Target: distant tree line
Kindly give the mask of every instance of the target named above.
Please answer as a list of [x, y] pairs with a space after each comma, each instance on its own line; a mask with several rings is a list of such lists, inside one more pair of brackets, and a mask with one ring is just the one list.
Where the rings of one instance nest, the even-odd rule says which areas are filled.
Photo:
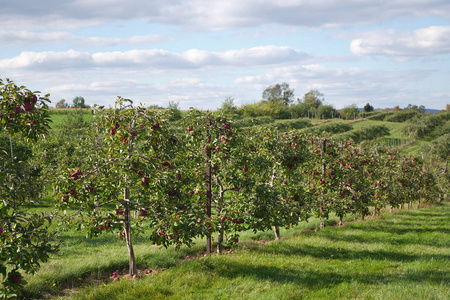
[[67, 101], [64, 99], [62, 99], [56, 103], [55, 108], [89, 108], [90, 106], [85, 103], [85, 99], [79, 95], [72, 100], [72, 106], [65, 102]]

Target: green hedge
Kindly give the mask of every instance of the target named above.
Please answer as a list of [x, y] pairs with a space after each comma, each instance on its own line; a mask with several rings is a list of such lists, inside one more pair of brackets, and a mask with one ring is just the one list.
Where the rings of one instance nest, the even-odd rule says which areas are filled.
[[371, 125], [373, 126], [363, 127], [343, 133], [334, 136], [335, 139], [341, 141], [346, 141], [351, 140], [356, 143], [358, 143], [367, 140], [372, 140], [389, 134], [389, 129], [384, 125]]
[[246, 118], [245, 118], [235, 121], [234, 124], [237, 127], [248, 127], [260, 125], [271, 124], [275, 122], [274, 118], [266, 116], [262, 116], [264, 117]]
[[64, 109], [50, 109], [49, 112], [50, 115], [66, 115], [75, 114], [79, 111], [83, 111], [83, 113], [87, 114], [91, 114], [93, 113], [91, 109], [90, 108], [84, 109], [66, 108]]
[[276, 128], [280, 130], [299, 129], [307, 128], [312, 126], [311, 122], [309, 120], [301, 119], [293, 119], [291, 120], [284, 120], [276, 122], [277, 123], [268, 124], [267, 127], [272, 128]]
[[319, 135], [323, 133], [324, 132], [330, 134], [335, 134], [347, 132], [353, 129], [353, 127], [349, 124], [342, 122], [333, 122], [329, 123], [326, 123], [316, 126], [302, 130], [306, 133], [315, 135]]
[[[436, 128], [436, 133], [433, 135], [437, 136], [440, 134], [445, 134], [447, 129], [449, 125], [447, 124], [450, 118], [450, 113], [446, 112], [439, 114], [433, 114], [419, 115], [412, 119], [408, 122], [409, 124], [403, 130], [404, 133], [417, 138], [423, 138], [428, 135], [430, 135]], [[438, 128], [442, 127], [442, 132], [439, 133]]]
[[418, 116], [420, 115], [420, 112], [413, 110], [408, 110], [404, 111], [398, 111], [388, 116], [386, 116], [384, 120], [390, 122], [397, 122], [401, 123]]
[[386, 119], [385, 118], [393, 114], [393, 112], [380, 112], [380, 113], [367, 117], [370, 120], [382, 121]]

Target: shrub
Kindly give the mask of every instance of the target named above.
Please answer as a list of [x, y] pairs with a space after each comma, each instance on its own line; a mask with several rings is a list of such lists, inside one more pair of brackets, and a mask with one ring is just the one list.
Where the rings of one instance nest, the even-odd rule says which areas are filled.
[[336, 134], [346, 132], [352, 130], [353, 128], [351, 125], [343, 122], [334, 122], [330, 123], [327, 123], [312, 127], [302, 130], [306, 133], [310, 133], [316, 135], [320, 135], [324, 132], [331, 134]]
[[234, 123], [235, 126], [240, 127], [249, 127], [259, 125], [263, 125], [270, 124], [275, 122], [273, 118], [268, 116], [261, 116], [263, 117], [250, 118], [246, 118], [239, 120]]
[[401, 111], [395, 112], [392, 114], [384, 118], [386, 119], [383, 120], [390, 122], [397, 122], [401, 123], [406, 121], [410, 119], [419, 115], [420, 113], [417, 111], [408, 110], [406, 111]]
[[352, 140], [357, 143], [361, 142], [365, 140], [372, 140], [389, 134], [389, 129], [384, 125], [375, 125], [368, 127], [364, 127], [340, 134], [339, 134], [335, 136], [336, 140], [344, 141], [351, 140]]
[[375, 114], [371, 116], [367, 117], [370, 120], [382, 121], [386, 119], [385, 118], [393, 114], [393, 112], [380, 112], [377, 114]]
[[294, 119], [292, 120], [285, 120], [270, 124], [266, 127], [272, 128], [276, 128], [280, 130], [296, 129], [300, 129], [312, 126], [311, 122], [309, 120], [299, 119]]

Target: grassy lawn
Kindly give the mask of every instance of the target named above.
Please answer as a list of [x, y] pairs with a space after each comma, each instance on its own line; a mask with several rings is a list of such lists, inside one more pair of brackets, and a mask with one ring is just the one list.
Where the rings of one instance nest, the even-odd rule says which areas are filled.
[[[75, 109], [74, 111], [70, 111], [70, 113], [69, 114], [53, 113], [50, 114], [52, 122], [50, 125], [52, 128], [63, 124], [69, 120], [70, 116], [70, 114], [74, 115]], [[83, 120], [86, 122], [90, 122], [92, 119], [93, 115], [89, 112], [85, 112], [84, 114], [83, 112]]]
[[137, 259], [142, 271], [149, 267], [154, 271], [148, 275], [142, 272], [140, 278], [133, 280], [123, 276], [115, 283], [108, 276], [117, 269], [120, 273], [127, 264], [126, 248], [121, 240], [108, 234], [93, 240], [86, 240], [81, 233], [71, 231], [63, 232], [62, 238], [65, 242], [61, 247], [60, 255], [44, 265], [38, 274], [29, 278], [27, 289], [31, 298], [39, 291], [53, 298], [76, 299], [299, 299], [448, 299], [450, 292], [450, 203], [439, 205], [420, 209], [399, 211], [361, 222], [350, 222], [342, 227], [330, 227], [317, 231], [318, 219], [284, 231], [282, 241], [272, 241], [274, 235], [269, 232], [256, 235], [250, 232], [243, 234], [239, 247], [233, 253], [220, 256], [200, 257], [204, 244], [201, 240], [191, 249], [184, 247], [177, 251], [172, 248], [166, 249], [147, 244], [144, 236], [135, 241]]

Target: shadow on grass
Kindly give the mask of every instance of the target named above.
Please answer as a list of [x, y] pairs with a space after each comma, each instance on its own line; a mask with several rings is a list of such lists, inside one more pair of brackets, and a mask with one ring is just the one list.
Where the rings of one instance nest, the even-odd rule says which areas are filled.
[[346, 242], [355, 242], [364, 244], [385, 243], [392, 245], [421, 245], [437, 247], [450, 247], [450, 239], [446, 239], [445, 236], [439, 239], [434, 238], [438, 235], [446, 235], [450, 234], [450, 210], [433, 212], [423, 211], [409, 211], [401, 212], [393, 216], [390, 215], [386, 218], [375, 219], [373, 223], [369, 221], [357, 224], [351, 224], [345, 227], [337, 229], [333, 229], [333, 231], [320, 231], [315, 234], [335, 242], [341, 241]]
[[351, 260], [375, 260], [401, 262], [410, 262], [418, 260], [450, 260], [450, 255], [436, 254], [409, 254], [392, 251], [379, 250], [375, 251], [361, 250], [351, 250], [343, 248], [330, 247], [306, 245], [307, 244], [297, 245], [292, 245], [285, 243], [278, 243], [272, 247], [254, 248], [252, 251], [263, 254], [273, 254], [291, 256], [307, 256], [327, 260], [333, 260], [337, 259], [346, 261]]
[[309, 268], [301, 271], [295, 268], [271, 266], [271, 267], [253, 265], [248, 263], [224, 261], [220, 260], [220, 264], [209, 263], [206, 259], [204, 263], [208, 272], [212, 272], [213, 274], [231, 279], [240, 278], [254, 278], [258, 280], [270, 281], [283, 284], [294, 284], [300, 286], [305, 286], [311, 289], [319, 289], [331, 287], [338, 285], [342, 283], [356, 281], [361, 284], [373, 285], [388, 284], [398, 282], [406, 283], [409, 282], [416, 284], [420, 282], [424, 282], [438, 285], [444, 283], [448, 277], [447, 272], [426, 270], [387, 275], [380, 272], [353, 272], [345, 268], [340, 272], [318, 270]]

